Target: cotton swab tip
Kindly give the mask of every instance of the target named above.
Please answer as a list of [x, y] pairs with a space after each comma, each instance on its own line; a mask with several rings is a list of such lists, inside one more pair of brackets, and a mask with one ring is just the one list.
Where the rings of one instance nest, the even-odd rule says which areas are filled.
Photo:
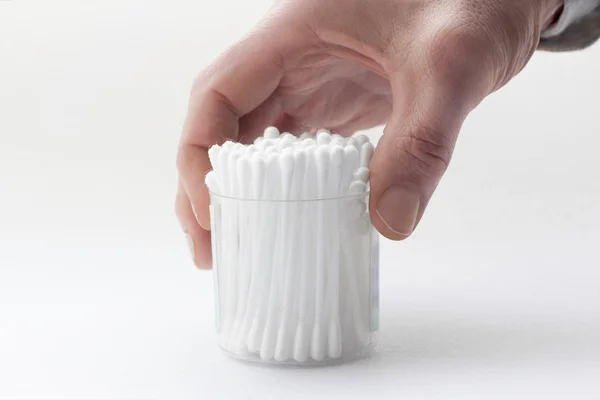
[[238, 142], [236, 142], [233, 147], [233, 150], [239, 152], [244, 152], [246, 148], [244, 145]]
[[347, 165], [349, 169], [354, 169], [358, 167], [359, 159], [359, 152], [357, 148], [351, 145], [346, 145], [344, 148], [344, 154], [346, 165]]
[[[295, 172], [297, 174], [302, 174], [295, 177], [298, 186], [302, 186], [302, 184], [304, 177], [303, 175], [306, 173], [307, 153], [304, 149], [294, 151], [293, 158], [294, 156]], [[301, 189], [300, 187], [296, 189]]]
[[219, 192], [219, 183], [217, 175], [215, 171], [211, 171], [209, 172], [208, 172], [205, 178], [205, 183], [210, 193], [217, 194], [218, 196]]
[[260, 322], [256, 316], [253, 320], [251, 328], [248, 335], [247, 343], [247, 347], [250, 353], [259, 353], [262, 343], [262, 331], [260, 328]]
[[280, 151], [291, 147], [296, 140], [291, 134], [288, 134], [284, 136], [277, 142], [276, 147]]
[[365, 135], [359, 135], [354, 137], [360, 149], [365, 143], [369, 142], [369, 138]]
[[332, 135], [332, 139], [330, 143], [330, 145], [335, 146], [344, 146], [344, 139], [339, 135]]
[[330, 326], [328, 340], [328, 353], [329, 357], [335, 359], [340, 357], [342, 350], [341, 333], [341, 329], [339, 323], [331, 323]]
[[322, 328], [320, 323], [316, 322], [313, 328], [313, 331], [311, 345], [311, 357], [316, 361], [322, 361], [325, 356], [325, 349], [322, 336]]
[[263, 135], [265, 139], [275, 139], [279, 138], [280, 134], [279, 130], [275, 127], [271, 126], [271, 127], [266, 128]]
[[292, 141], [296, 141], [297, 139], [297, 137], [292, 134], [288, 132], [281, 134], [281, 138], [282, 140], [284, 139]]
[[259, 199], [262, 197], [262, 193], [264, 185], [266, 168], [266, 164], [265, 160], [257, 156], [252, 158], [251, 161], [252, 181], [253, 191], [252, 195], [254, 199]]
[[212, 168], [214, 169], [218, 168], [218, 165], [219, 155], [221, 151], [221, 147], [217, 145], [214, 145], [209, 148], [208, 153], [209, 158]]
[[369, 142], [363, 144], [360, 151], [360, 166], [363, 167], [368, 167], [374, 151], [374, 149], [373, 145]]
[[358, 195], [366, 192], [367, 187], [366, 183], [361, 180], [356, 180], [351, 183], [349, 189], [349, 194], [354, 195]]
[[291, 176], [287, 176], [293, 171], [294, 163], [294, 153], [291, 148], [290, 150], [289, 148], [285, 150], [287, 151], [282, 152], [279, 158], [280, 166], [282, 170], [283, 175], [287, 178], [289, 177], [291, 180]]
[[314, 138], [310, 137], [302, 140], [301, 139], [300, 146], [305, 147], [316, 145], [316, 142]]
[[326, 145], [330, 143], [331, 141], [331, 137], [329, 132], [330, 131], [324, 130], [318, 132], [316, 136], [316, 140], [318, 145]]
[[222, 145], [222, 149], [227, 151], [229, 152], [233, 150], [235, 143], [231, 141], [227, 141]]
[[269, 146], [264, 149], [264, 154], [267, 156], [277, 153], [277, 149], [278, 150], [275, 146]]
[[329, 159], [329, 149], [326, 147], [322, 146], [318, 146], [315, 151], [315, 159], [317, 166], [318, 169], [323, 169], [323, 170], [327, 167]]
[[255, 144], [251, 144], [246, 148], [245, 155], [250, 156], [251, 156], [259, 151], [256, 145]]
[[288, 344], [290, 341], [289, 333], [283, 328], [281, 326], [278, 331], [274, 356], [275, 360], [280, 361], [287, 361], [290, 357], [290, 352], [288, 348]]
[[336, 167], [341, 167], [344, 161], [344, 157], [345, 153], [343, 148], [340, 146], [334, 146], [330, 148], [330, 150], [331, 164]]
[[293, 354], [294, 359], [299, 362], [306, 362], [309, 356], [310, 349], [308, 343], [307, 343], [309, 338], [306, 331], [304, 324], [298, 324], [296, 331]]
[[267, 324], [261, 346], [260, 353], [260, 357], [265, 361], [269, 361], [274, 358], [275, 348], [275, 339], [276, 341], [275, 333], [275, 329]]
[[366, 183], [369, 181], [370, 174], [370, 170], [368, 168], [364, 167], [360, 167], [354, 174], [354, 179], [362, 181]]

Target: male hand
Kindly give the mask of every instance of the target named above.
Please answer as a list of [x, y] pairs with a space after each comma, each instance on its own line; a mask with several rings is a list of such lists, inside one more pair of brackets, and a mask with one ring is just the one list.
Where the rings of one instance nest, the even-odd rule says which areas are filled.
[[468, 113], [489, 94], [503, 86], [523, 68], [537, 47], [541, 32], [562, 4], [562, 0], [279, 0], [266, 17], [248, 36], [232, 47], [199, 76], [192, 90], [189, 113], [181, 139], [177, 163], [180, 175], [176, 211], [184, 231], [189, 237], [195, 263], [200, 268], [210, 268], [209, 199], [203, 176], [211, 169], [207, 153], [208, 147], [229, 140], [249, 143], [269, 125], [294, 133], [322, 127], [345, 134], [384, 124], [385, 130], [371, 162], [370, 215], [378, 232], [392, 240], [402, 240], [411, 234], [419, 222], [432, 195], [449, 163], [460, 128]]

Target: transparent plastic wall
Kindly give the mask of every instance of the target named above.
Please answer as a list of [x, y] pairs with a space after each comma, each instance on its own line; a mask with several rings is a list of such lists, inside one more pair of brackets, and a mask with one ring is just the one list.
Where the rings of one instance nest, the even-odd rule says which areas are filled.
[[215, 274], [217, 334], [220, 346], [227, 353], [241, 359], [266, 363], [301, 365], [319, 365], [345, 362], [370, 354], [376, 341], [378, 326], [378, 236], [371, 224], [367, 210], [367, 193], [357, 195], [324, 200], [282, 201], [247, 200], [211, 195], [211, 224], [213, 263]]

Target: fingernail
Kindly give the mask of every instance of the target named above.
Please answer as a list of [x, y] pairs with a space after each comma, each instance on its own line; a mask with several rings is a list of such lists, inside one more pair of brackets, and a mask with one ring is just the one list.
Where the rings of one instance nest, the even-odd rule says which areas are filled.
[[195, 247], [194, 242], [192, 238], [189, 234], [185, 234], [186, 239], [192, 260], [195, 262]]
[[195, 208], [193, 204], [191, 204], [192, 211], [197, 222], [199, 222], [198, 213], [197, 213]]
[[192, 206], [192, 210], [196, 220], [199, 225], [205, 230], [209, 231], [210, 229], [210, 225], [206, 226], [208, 224], [203, 223], [203, 222], [199, 217], [199, 215], [193, 205]]
[[407, 237], [412, 233], [415, 228], [419, 211], [420, 203], [420, 198], [419, 194], [399, 186], [392, 186], [385, 191], [377, 206], [376, 212], [387, 227], [389, 229], [396, 234], [402, 236]]

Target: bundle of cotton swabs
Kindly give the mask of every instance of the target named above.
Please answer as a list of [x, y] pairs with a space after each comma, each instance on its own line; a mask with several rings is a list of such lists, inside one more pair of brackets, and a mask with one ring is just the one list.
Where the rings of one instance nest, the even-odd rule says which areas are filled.
[[371, 227], [366, 207], [369, 175], [368, 166], [374, 147], [365, 136], [345, 138], [322, 129], [316, 135], [304, 134], [299, 137], [281, 133], [271, 126], [251, 146], [229, 142], [209, 148], [209, 156], [213, 169], [206, 177], [206, 183], [211, 193], [211, 217], [214, 265], [216, 273], [217, 305], [220, 345], [224, 350], [244, 358], [255, 357], [267, 361], [302, 363], [357, 356], [369, 342], [370, 295], [370, 241]]

